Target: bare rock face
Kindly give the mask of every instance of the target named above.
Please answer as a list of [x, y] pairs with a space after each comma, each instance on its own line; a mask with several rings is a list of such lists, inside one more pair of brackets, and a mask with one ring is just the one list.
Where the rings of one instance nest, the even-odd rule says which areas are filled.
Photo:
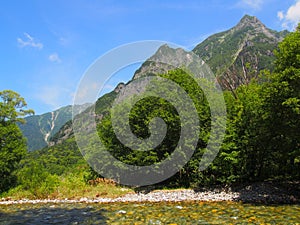
[[119, 93], [121, 91], [123, 90], [121, 89], [124, 89], [126, 85], [123, 83], [119, 83], [114, 90], [114, 92]]

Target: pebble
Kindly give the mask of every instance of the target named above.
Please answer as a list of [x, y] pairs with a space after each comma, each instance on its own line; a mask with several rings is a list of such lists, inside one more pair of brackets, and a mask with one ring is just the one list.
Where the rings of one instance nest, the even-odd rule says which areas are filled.
[[[230, 191], [223, 191], [219, 190], [211, 191], [205, 191], [197, 192], [191, 189], [173, 190], [158, 190], [147, 193], [137, 193], [127, 194], [121, 197], [113, 198], [104, 198], [100, 197], [94, 198], [89, 198], [83, 197], [78, 200], [72, 199], [49, 199], [31, 200], [27, 199], [15, 200], [4, 198], [0, 199], [0, 205], [21, 204], [30, 204], [51, 203], [55, 204], [60, 203], [100, 203], [123, 202], [158, 202], [167, 201], [171, 202], [190, 201], [233, 201], [256, 202], [263, 202], [269, 199], [280, 202], [281, 201], [287, 200], [295, 202], [297, 199], [293, 196], [286, 196], [278, 195], [259, 194], [251, 188], [246, 187], [246, 192], [236, 191], [238, 192]], [[55, 205], [51, 206], [55, 208]]]
[[116, 213], [121, 214], [126, 214], [126, 211], [122, 210], [120, 210]]
[[0, 205], [21, 204], [25, 204], [29, 203], [33, 204], [46, 203], [99, 203], [122, 202], [155, 202], [168, 201], [175, 202], [191, 200], [190, 201], [196, 200], [201, 201], [228, 201], [232, 200], [236, 197], [238, 197], [238, 193], [231, 193], [221, 192], [217, 193], [211, 192], [196, 192], [193, 190], [186, 189], [188, 190], [164, 191], [156, 191], [145, 194], [141, 193], [128, 194], [121, 197], [113, 198], [103, 198], [99, 197], [99, 198], [90, 199], [85, 197], [78, 200], [64, 199], [51, 199], [31, 200], [27, 199], [15, 200], [5, 200], [1, 199]]

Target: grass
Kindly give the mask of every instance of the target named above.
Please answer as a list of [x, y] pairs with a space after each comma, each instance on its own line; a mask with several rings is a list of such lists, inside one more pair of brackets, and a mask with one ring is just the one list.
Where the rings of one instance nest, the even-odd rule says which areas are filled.
[[75, 174], [71, 173], [66, 175], [58, 176], [54, 176], [40, 185], [37, 185], [30, 189], [22, 187], [21, 185], [9, 190], [7, 193], [3, 193], [1, 197], [8, 198], [13, 200], [28, 199], [69, 199], [92, 198], [102, 197], [109, 198], [118, 197], [124, 195], [128, 193], [133, 193], [133, 190], [128, 188], [124, 187], [111, 183], [101, 182], [96, 185], [91, 185], [86, 183], [83, 178], [84, 175], [82, 171]]

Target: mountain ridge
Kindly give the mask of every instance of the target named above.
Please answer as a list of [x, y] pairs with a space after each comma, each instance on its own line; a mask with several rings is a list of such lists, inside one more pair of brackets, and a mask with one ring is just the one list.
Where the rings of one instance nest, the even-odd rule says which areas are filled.
[[[253, 16], [245, 15], [237, 25], [225, 31], [212, 35], [196, 46], [192, 51], [202, 59], [212, 70], [215, 74], [216, 78], [223, 89], [232, 91], [240, 85], [248, 84], [252, 78], [256, 78], [261, 70], [266, 69], [272, 70], [274, 57], [273, 51], [289, 31], [275, 31], [268, 28], [257, 18]], [[184, 64], [188, 57], [180, 57], [185, 54], [183, 49], [178, 48], [176, 49], [172, 48], [167, 45], [162, 45], [152, 56], [143, 63], [139, 69], [135, 71], [131, 81], [140, 78], [144, 76], [165, 73], [175, 67], [165, 63], [156, 63], [160, 61], [164, 62], [169, 62], [174, 65]], [[99, 98], [95, 104], [96, 116], [99, 121], [102, 118], [113, 102], [117, 93], [127, 85], [123, 83], [119, 83], [113, 91]], [[58, 132], [50, 138], [50, 145], [61, 143], [72, 136], [72, 124], [69, 122], [62, 126]]]
[[273, 66], [274, 56], [273, 52], [277, 47], [278, 43], [285, 37], [288, 31], [275, 31], [268, 28], [256, 17], [254, 16], [245, 15], [239, 22], [237, 25], [225, 31], [212, 35], [196, 46], [192, 51], [205, 61], [210, 67], [217, 77], [220, 84], [225, 90], [233, 90], [240, 85], [249, 83], [252, 78], [257, 77], [260, 71], [264, 69], [272, 70]]
[[[56, 110], [39, 115], [32, 115], [24, 118], [26, 122], [23, 124], [19, 123], [18, 125], [20, 128], [23, 134], [27, 139], [28, 151], [32, 151], [43, 148], [47, 146], [51, 145], [51, 137], [55, 135], [61, 128], [65, 123], [72, 119], [72, 112], [73, 106], [69, 105], [60, 108]], [[78, 106], [78, 112], [80, 113], [83, 108], [87, 107], [87, 105]]]

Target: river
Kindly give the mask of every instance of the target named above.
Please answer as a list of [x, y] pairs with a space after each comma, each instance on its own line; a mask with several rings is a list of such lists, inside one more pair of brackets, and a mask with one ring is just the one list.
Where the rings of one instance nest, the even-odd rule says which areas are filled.
[[300, 205], [263, 205], [245, 204], [234, 202], [193, 202], [185, 201], [173, 203], [168, 202], [152, 203], [106, 203], [88, 204], [84, 203], [66, 204], [22, 204], [4, 205], [0, 206], [0, 224], [123, 224], [205, 224], [300, 224]]

